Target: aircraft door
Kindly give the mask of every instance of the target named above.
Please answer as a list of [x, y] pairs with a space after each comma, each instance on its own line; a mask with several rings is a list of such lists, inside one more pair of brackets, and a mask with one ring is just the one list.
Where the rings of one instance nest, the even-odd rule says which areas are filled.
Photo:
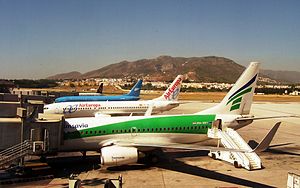
[[222, 130], [222, 120], [220, 119], [218, 119], [214, 121], [212, 127], [216, 129]]
[[138, 129], [135, 127], [131, 127], [130, 132], [131, 130], [131, 136], [134, 137], [138, 135]]
[[55, 113], [57, 114], [61, 113], [58, 107], [55, 108]]

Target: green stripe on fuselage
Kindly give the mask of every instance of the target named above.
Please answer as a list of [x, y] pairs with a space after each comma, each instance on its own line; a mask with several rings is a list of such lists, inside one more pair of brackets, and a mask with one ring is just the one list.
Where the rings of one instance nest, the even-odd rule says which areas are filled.
[[135, 129], [137, 134], [148, 133], [177, 133], [200, 134], [206, 134], [209, 128], [211, 128], [212, 123], [215, 119], [215, 115], [182, 115], [180, 116], [171, 116], [153, 117], [142, 119], [134, 120], [130, 120], [122, 122], [111, 124], [103, 125], [91, 128], [84, 129], [79, 131], [69, 132], [64, 134], [64, 139], [73, 139], [89, 137], [94, 136], [98, 136], [114, 134], [121, 134], [132, 133]]

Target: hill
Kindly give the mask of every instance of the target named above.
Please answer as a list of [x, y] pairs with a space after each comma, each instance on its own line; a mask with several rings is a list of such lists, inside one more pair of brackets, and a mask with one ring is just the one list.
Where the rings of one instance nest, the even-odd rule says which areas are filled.
[[103, 77], [109, 78], [113, 78], [136, 77], [136, 78], [145, 77], [150, 80], [172, 80], [179, 74], [184, 74], [188, 79], [197, 81], [210, 82], [218, 81], [219, 82], [228, 82], [232, 83], [237, 79], [239, 75], [244, 69], [244, 67], [227, 58], [211, 56], [207, 57], [193, 57], [189, 58], [179, 57], [161, 56], [154, 59], [144, 59], [130, 62], [126, 61], [114, 64], [109, 65], [100, 69], [89, 72], [82, 75], [82, 78]]
[[263, 74], [275, 80], [278, 80], [282, 82], [291, 83], [300, 83], [300, 72], [294, 71], [281, 71], [265, 70], [261, 70], [262, 74]]
[[[102, 68], [85, 73], [76, 78], [122, 78], [126, 77], [131, 78], [142, 78], [154, 81], [157, 80], [166, 81], [170, 81], [174, 79], [178, 74], [184, 74], [187, 79], [195, 81], [208, 82], [226, 82], [231, 83], [235, 82], [238, 77], [244, 69], [244, 67], [240, 65], [229, 59], [222, 57], [211, 56], [205, 57], [193, 57], [189, 58], [179, 57], [164, 56], [160, 56], [153, 59], [143, 59], [131, 62], [127, 61], [123, 61], [119, 63], [109, 65]], [[64, 74], [60, 74], [59, 77], [63, 78]], [[66, 78], [71, 73], [66, 73]], [[49, 80], [54, 77], [48, 77]]]
[[[234, 83], [245, 68], [242, 66], [227, 58], [214, 56], [200, 57], [192, 57], [188, 58], [182, 57], [160, 56], [153, 59], [143, 59], [135, 61], [124, 61], [106, 66], [99, 69], [82, 74], [78, 72], [73, 72], [55, 75], [47, 78], [48, 79], [75, 79], [98, 78], [141, 78], [152, 81], [171, 81], [179, 74], [183, 74], [185, 78], [191, 81], [202, 82], [221, 82]], [[261, 77], [271, 78], [273, 80], [285, 83], [300, 83], [300, 72], [292, 71], [283, 71], [261, 70]]]
[[46, 79], [58, 80], [71, 79], [76, 79], [80, 77], [81, 77], [82, 74], [80, 72], [74, 71], [73, 72], [58, 74], [57, 74], [53, 76], [47, 77]]

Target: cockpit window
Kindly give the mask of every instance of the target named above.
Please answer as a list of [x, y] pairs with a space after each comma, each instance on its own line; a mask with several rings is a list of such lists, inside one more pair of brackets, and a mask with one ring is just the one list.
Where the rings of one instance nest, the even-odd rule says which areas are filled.
[[48, 107], [44, 107], [44, 110], [50, 109]]

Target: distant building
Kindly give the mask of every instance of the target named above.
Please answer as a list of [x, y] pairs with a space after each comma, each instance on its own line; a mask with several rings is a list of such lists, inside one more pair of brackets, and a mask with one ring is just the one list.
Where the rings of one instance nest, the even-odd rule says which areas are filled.
[[10, 92], [14, 87], [15, 89], [15, 84], [13, 82], [6, 80], [0, 80], [0, 93], [10, 93]]
[[11, 92], [13, 94], [15, 94], [19, 96], [19, 97], [23, 95], [43, 95], [40, 93], [43, 93], [39, 90], [25, 89], [14, 88]]
[[291, 95], [296, 96], [300, 95], [300, 92], [296, 90], [288, 94]]

